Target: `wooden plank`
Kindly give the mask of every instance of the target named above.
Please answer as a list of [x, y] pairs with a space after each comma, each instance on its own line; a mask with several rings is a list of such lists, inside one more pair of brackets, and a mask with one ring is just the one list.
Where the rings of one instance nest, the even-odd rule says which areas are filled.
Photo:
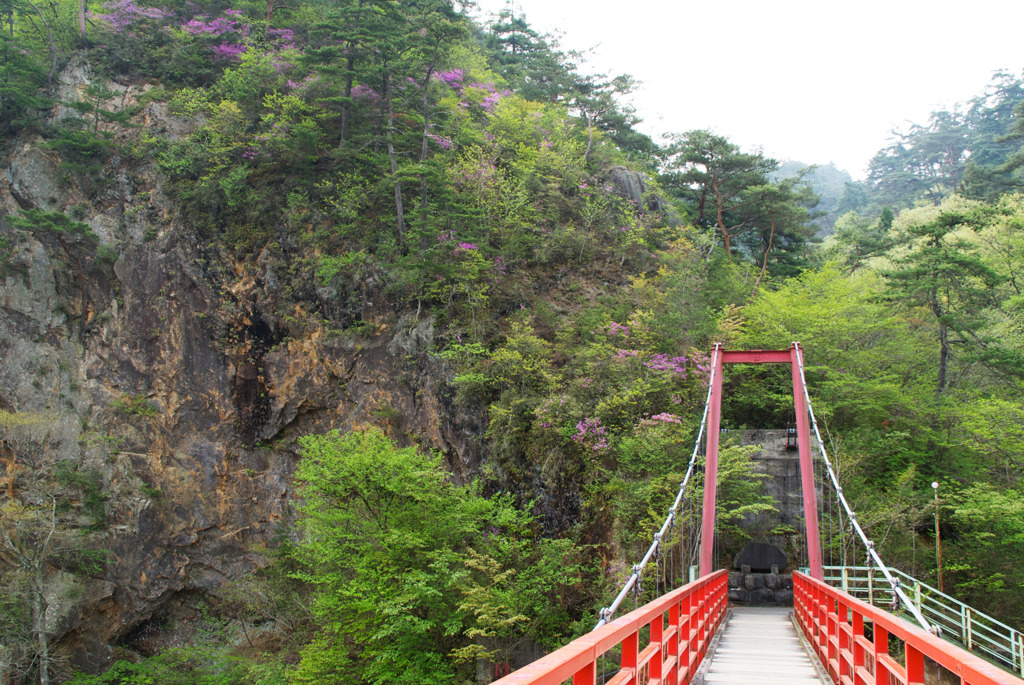
[[703, 681], [709, 685], [747, 682], [768, 685], [822, 685], [817, 673], [800, 642], [789, 616], [789, 608], [738, 607], [732, 609], [733, 614], [718, 644]]

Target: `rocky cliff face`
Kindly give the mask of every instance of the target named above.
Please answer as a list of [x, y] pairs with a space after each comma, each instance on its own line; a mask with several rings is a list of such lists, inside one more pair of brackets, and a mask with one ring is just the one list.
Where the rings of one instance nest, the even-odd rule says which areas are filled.
[[[62, 168], [61, 158], [33, 136], [16, 141], [0, 172], [0, 212], [9, 215], [31, 208], [63, 211], [89, 224], [100, 240], [100, 249], [83, 263], [84, 281], [78, 278], [74, 262], [47, 236], [1, 224], [0, 232], [12, 246], [8, 267], [0, 278], [0, 408], [10, 411], [46, 411], [67, 421], [70, 447], [59, 457], [102, 474], [107, 520], [91, 543], [110, 552], [101, 578], [79, 581], [78, 592], [52, 597], [47, 618], [53, 636], [79, 666], [99, 667], [109, 659], [113, 645], [159, 644], [163, 621], [190, 593], [209, 593], [261, 565], [276, 528], [291, 518], [291, 478], [296, 460], [298, 435], [374, 423], [385, 426], [399, 443], [419, 443], [443, 452], [456, 479], [467, 479], [479, 465], [483, 417], [458, 414], [440, 391], [446, 368], [429, 354], [435, 333], [430, 317], [396, 313], [387, 303], [379, 275], [368, 273], [343, 293], [319, 287], [295, 265], [305, 257], [297, 245], [279, 244], [243, 261], [197, 236], [170, 199], [154, 163], [113, 158], [96, 179], [103, 191], [89, 195]], [[179, 136], [190, 124], [168, 114], [165, 105], [150, 102], [134, 119], [139, 128], [116, 130], [119, 140], [142, 135]], [[75, 63], [61, 75], [62, 90], [84, 89], [91, 76]], [[109, 106], [115, 110], [135, 103], [146, 87], [111, 84], [120, 93]], [[342, 329], [358, 321], [358, 335]]]

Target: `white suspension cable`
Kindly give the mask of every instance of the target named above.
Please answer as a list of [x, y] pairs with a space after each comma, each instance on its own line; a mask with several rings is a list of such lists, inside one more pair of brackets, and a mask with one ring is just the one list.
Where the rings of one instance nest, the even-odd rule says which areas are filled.
[[677, 495], [659, 532], [654, 535], [654, 540], [639, 564], [634, 565], [632, 573], [617, 596], [609, 606], [600, 610], [599, 615], [600, 619], [593, 629], [598, 629], [608, 622], [640, 577], [644, 568], [657, 551], [666, 532], [673, 523], [678, 510], [683, 499], [686, 487], [693, 473], [702, 438], [704, 434], [714, 382], [714, 377], [719, 349], [716, 345], [711, 362], [711, 372], [709, 376], [708, 390], [701, 422], [695, 445], [684, 477], [682, 481]]
[[861, 539], [868, 553], [869, 561], [873, 560], [890, 584], [894, 595], [925, 630], [936, 632], [910, 598], [900, 587], [899, 580], [892, 575], [874, 547], [874, 542], [868, 539], [855, 514], [845, 497], [834, 470], [826, 452], [811, 404], [805, 378], [802, 351], [798, 343], [793, 342], [799, 369], [801, 384], [812, 426], [818, 442], [819, 451], [839, 501], [849, 520], [853, 529]]

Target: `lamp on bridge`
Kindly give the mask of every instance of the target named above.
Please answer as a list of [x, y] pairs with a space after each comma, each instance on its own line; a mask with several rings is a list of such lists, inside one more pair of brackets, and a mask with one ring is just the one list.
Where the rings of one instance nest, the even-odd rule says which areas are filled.
[[787, 451], [795, 451], [798, 449], [797, 430], [793, 425], [787, 423], [786, 448]]
[[935, 512], [934, 511], [935, 525], [936, 555], [938, 580], [938, 588], [940, 592], [944, 592], [941, 553], [940, 522], [938, 492], [939, 482], [932, 482], [932, 487], [934, 492]]

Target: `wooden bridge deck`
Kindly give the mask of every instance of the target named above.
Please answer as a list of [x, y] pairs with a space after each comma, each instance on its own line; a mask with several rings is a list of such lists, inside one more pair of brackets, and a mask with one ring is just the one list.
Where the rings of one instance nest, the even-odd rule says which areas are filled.
[[712, 685], [738, 683], [758, 683], [764, 685], [823, 685], [819, 675], [798, 636], [790, 616], [791, 609], [768, 607], [730, 607], [731, 615], [703, 678], [703, 682]]

